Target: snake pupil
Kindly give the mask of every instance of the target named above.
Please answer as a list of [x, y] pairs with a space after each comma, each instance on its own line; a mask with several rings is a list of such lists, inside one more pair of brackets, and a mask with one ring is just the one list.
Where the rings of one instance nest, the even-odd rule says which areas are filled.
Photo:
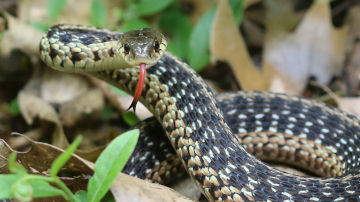
[[156, 40], [154, 43], [154, 48], [156, 52], [159, 52], [160, 50], [160, 45], [158, 41]]
[[124, 45], [125, 54], [128, 54], [130, 50], [130, 46], [127, 44]]

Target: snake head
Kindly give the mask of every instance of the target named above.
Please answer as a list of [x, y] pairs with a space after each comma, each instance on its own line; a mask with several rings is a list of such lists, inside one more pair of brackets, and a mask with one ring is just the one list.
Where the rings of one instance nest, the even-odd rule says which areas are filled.
[[146, 64], [147, 67], [154, 65], [162, 56], [166, 49], [167, 43], [165, 37], [159, 32], [153, 29], [148, 28], [144, 28], [139, 30], [130, 31], [123, 34], [119, 41], [120, 45], [120, 49], [119, 51], [122, 56], [126, 62], [133, 66], [138, 66], [141, 64]]

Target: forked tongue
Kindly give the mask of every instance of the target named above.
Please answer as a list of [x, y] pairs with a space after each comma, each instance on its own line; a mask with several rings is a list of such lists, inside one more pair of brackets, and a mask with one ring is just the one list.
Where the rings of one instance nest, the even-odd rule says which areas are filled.
[[139, 73], [139, 78], [136, 89], [133, 100], [131, 104], [127, 110], [133, 108], [133, 109], [135, 113], [136, 106], [139, 99], [142, 93], [143, 86], [146, 72], [146, 64], [144, 63], [142, 63], [138, 66], [140, 66]]

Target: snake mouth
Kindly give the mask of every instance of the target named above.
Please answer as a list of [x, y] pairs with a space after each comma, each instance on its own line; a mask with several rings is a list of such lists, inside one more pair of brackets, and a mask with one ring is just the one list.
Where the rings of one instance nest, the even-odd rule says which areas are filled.
[[133, 56], [133, 57], [130, 55], [124, 55], [123, 57], [126, 62], [131, 66], [135, 67], [139, 67], [142, 64], [146, 64], [146, 67], [150, 67], [154, 65], [155, 65], [162, 55], [151, 55], [153, 56], [147, 55], [142, 57], [140, 56]]
[[146, 71], [146, 68], [147, 64], [145, 63], [140, 63], [139, 66], [139, 78], [136, 89], [133, 100], [131, 104], [127, 110], [128, 110], [132, 108], [135, 113], [137, 103], [142, 93]]

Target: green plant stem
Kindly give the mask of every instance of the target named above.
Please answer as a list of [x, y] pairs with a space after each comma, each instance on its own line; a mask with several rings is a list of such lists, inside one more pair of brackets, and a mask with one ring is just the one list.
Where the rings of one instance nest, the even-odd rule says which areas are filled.
[[71, 191], [61, 180], [55, 177], [49, 177], [37, 175], [28, 175], [23, 178], [20, 180], [24, 180], [24, 181], [32, 179], [39, 180], [43, 180], [48, 182], [53, 183], [63, 190], [65, 193], [65, 195], [63, 197], [67, 200], [69, 200], [77, 202], [81, 202]]
[[72, 201], [79, 202], [81, 202], [71, 191], [60, 179], [56, 178], [51, 178], [53, 179], [55, 184], [61, 188], [68, 196], [69, 197], [70, 197]]

